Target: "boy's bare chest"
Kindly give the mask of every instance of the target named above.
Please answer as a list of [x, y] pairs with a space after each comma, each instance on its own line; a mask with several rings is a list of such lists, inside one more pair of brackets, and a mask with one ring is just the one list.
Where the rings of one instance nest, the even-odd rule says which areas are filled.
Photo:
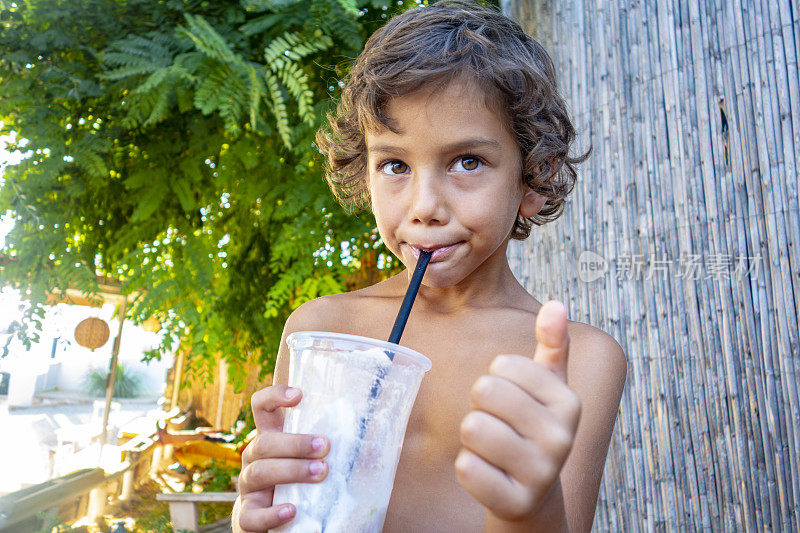
[[[535, 345], [534, 326], [522, 317], [518, 320], [492, 321], [466, 328], [434, 321], [409, 321], [400, 344], [421, 352], [432, 360], [432, 367], [423, 380], [409, 420], [384, 531], [481, 531], [484, 510], [458, 483], [455, 476], [454, 462], [461, 447], [459, 432], [461, 421], [470, 409], [469, 394], [472, 386], [479, 376], [488, 372], [488, 367], [495, 356], [502, 353], [514, 353], [533, 356]], [[381, 334], [367, 326], [357, 334], [375, 337]], [[414, 524], [416, 517], [425, 517], [425, 523]], [[437, 517], [438, 524], [431, 523], [431, 517]]]
[[[434, 320], [409, 321], [401, 340], [402, 345], [420, 352], [431, 360], [433, 368], [424, 376], [409, 422], [409, 432], [416, 431], [425, 432], [428, 438], [436, 438], [436, 445], [451, 444], [458, 441], [457, 429], [461, 419], [469, 410], [469, 392], [476, 379], [487, 372], [493, 358], [499, 354], [519, 354], [533, 357], [536, 342], [532, 318], [528, 324], [527, 315], [504, 321], [493, 320], [467, 327]], [[377, 338], [381, 338], [377, 327], [362, 327], [356, 334]]]
[[526, 346], [513, 338], [503, 337], [505, 327], [493, 332], [476, 330], [460, 332], [446, 339], [434, 336], [438, 333], [432, 330], [433, 339], [429, 335], [419, 338], [412, 334], [402, 343], [430, 357], [433, 366], [423, 380], [409, 423], [409, 437], [414, 431], [424, 436], [429, 443], [438, 447], [440, 453], [444, 453], [453, 458], [458, 451], [458, 425], [470, 409], [469, 396], [471, 387], [481, 375], [488, 373], [488, 368], [496, 355], [503, 353], [533, 354], [532, 345]]
[[[499, 354], [517, 354], [533, 356], [536, 343], [532, 318], [526, 313], [519, 316], [505, 317], [507, 320], [490, 320], [467, 327], [454, 323], [432, 320], [410, 320], [403, 334], [401, 344], [417, 351], [428, 357], [432, 363], [432, 368], [424, 377], [409, 421], [407, 439], [422, 435], [431, 455], [445, 455], [454, 459], [459, 447], [458, 427], [462, 418], [469, 410], [469, 391], [478, 377], [487, 373], [492, 360]], [[364, 326], [356, 334], [380, 338], [380, 333], [375, 326]]]

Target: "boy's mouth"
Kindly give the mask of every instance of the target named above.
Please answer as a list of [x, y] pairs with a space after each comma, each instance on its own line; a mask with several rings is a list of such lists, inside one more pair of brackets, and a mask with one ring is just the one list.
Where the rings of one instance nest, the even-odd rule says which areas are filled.
[[430, 262], [438, 262], [445, 259], [451, 255], [456, 247], [464, 241], [462, 241], [451, 244], [437, 245], [417, 245], [406, 243], [411, 250], [414, 256], [418, 258], [421, 250], [433, 252]]

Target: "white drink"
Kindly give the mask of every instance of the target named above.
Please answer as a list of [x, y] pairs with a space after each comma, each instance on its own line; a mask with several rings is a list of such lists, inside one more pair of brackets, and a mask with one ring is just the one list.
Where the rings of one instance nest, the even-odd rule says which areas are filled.
[[287, 339], [291, 354], [288, 384], [303, 391], [303, 398], [298, 406], [287, 409], [283, 429], [285, 433], [319, 434], [327, 436], [332, 444], [325, 459], [329, 466], [328, 476], [321, 483], [277, 485], [273, 504], [292, 503], [297, 507], [296, 518], [274, 531], [297, 533], [379, 533], [383, 525], [407, 423], [422, 377], [431, 367], [430, 361], [418, 352], [387, 342], [357, 336], [320, 332], [296, 332]]

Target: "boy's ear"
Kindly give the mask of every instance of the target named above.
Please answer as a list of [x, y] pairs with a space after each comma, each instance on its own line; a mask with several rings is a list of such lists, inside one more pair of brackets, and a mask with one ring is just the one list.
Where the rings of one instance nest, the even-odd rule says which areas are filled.
[[546, 197], [536, 193], [530, 187], [525, 187], [525, 191], [520, 205], [519, 212], [523, 217], [529, 218], [537, 215], [544, 205], [547, 199]]

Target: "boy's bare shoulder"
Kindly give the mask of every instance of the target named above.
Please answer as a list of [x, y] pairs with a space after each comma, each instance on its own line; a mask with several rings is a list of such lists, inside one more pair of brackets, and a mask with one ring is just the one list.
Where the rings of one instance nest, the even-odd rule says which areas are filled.
[[617, 350], [624, 355], [622, 348], [613, 336], [602, 330], [592, 325], [576, 321], [568, 320], [568, 333], [570, 337], [570, 343], [574, 341], [582, 344], [586, 343], [590, 344], [594, 343], [609, 349], [613, 351]]
[[596, 377], [602, 374], [612, 381], [620, 381], [624, 383], [627, 372], [627, 359], [623, 349], [614, 337], [602, 330], [589, 324], [573, 321], [568, 321], [568, 332], [570, 340], [569, 351], [570, 367], [575, 367], [583, 375]]
[[288, 334], [297, 331], [324, 331], [340, 333], [362, 334], [364, 327], [363, 320], [367, 317], [384, 314], [387, 310], [392, 308], [397, 298], [396, 291], [388, 280], [372, 286], [350, 292], [323, 296], [307, 302], [296, 309], [287, 320], [284, 331]]

